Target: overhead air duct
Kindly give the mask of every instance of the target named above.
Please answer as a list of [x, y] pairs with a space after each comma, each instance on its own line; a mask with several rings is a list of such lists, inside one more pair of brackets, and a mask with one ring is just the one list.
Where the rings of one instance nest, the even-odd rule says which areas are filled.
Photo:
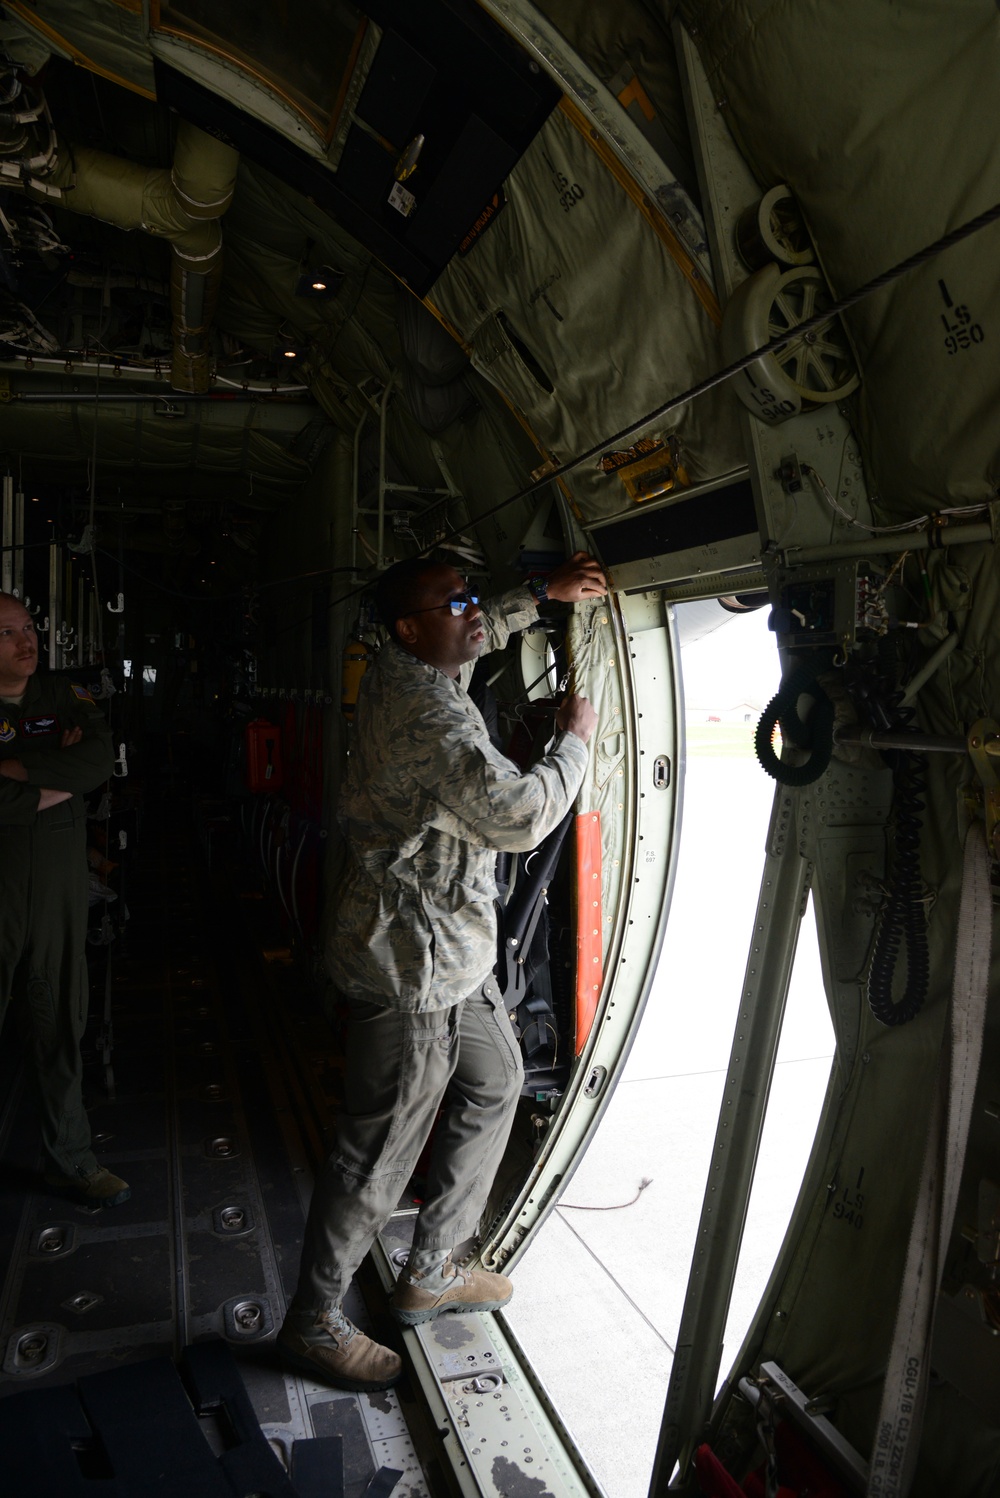
[[148, 168], [101, 151], [60, 141], [52, 169], [45, 173], [44, 187], [27, 189], [32, 196], [51, 199], [55, 188], [62, 207], [128, 230], [138, 229], [170, 240], [173, 253], [171, 284], [173, 351], [171, 383], [176, 390], [203, 394], [209, 387], [209, 331], [217, 303], [222, 264], [222, 235], [219, 220], [232, 200], [239, 157], [233, 148], [183, 120], [179, 121], [172, 169]]

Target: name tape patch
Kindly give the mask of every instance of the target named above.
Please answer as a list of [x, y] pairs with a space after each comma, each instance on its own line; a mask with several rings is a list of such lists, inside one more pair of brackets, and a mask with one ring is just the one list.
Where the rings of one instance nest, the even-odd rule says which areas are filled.
[[24, 718], [20, 720], [20, 731], [25, 736], [35, 736], [51, 734], [57, 732], [59, 728], [58, 718], [51, 716], [37, 716], [30, 718]]

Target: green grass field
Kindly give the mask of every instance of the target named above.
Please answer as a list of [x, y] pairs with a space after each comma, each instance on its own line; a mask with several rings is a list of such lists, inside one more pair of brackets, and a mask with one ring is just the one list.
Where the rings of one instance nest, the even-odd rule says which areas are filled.
[[687, 757], [754, 757], [753, 741], [756, 724], [755, 720], [747, 723], [688, 724], [686, 731]]

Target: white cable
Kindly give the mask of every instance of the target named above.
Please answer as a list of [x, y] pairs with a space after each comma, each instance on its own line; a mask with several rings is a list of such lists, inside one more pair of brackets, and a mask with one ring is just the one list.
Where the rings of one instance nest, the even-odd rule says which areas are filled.
[[852, 515], [840, 505], [817, 470], [807, 464], [801, 464], [801, 471], [813, 479], [827, 502], [838, 515], [853, 527], [860, 529], [873, 536], [916, 531], [925, 529], [940, 516], [964, 516], [989, 512], [987, 503], [947, 508], [896, 525], [886, 526], [869, 526]]
[[283, 386], [276, 386], [266, 382], [256, 382], [232, 380], [218, 374], [214, 375], [214, 383], [245, 391], [249, 393], [288, 394], [299, 394], [308, 392], [311, 387], [307, 385]]

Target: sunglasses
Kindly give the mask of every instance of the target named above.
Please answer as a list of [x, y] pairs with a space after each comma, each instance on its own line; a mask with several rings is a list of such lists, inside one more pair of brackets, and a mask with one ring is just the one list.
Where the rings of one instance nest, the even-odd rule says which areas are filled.
[[478, 605], [480, 596], [466, 591], [445, 603], [416, 610], [409, 611], [404, 617], [410, 617], [415, 614], [438, 611], [440, 609], [449, 609], [453, 617], [460, 617], [470, 604]]

